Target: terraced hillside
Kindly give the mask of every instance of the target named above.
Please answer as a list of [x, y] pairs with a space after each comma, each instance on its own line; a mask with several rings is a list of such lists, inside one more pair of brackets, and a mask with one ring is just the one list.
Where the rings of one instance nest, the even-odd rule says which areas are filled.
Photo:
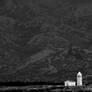
[[[75, 3], [71, 0], [1, 0], [0, 3], [0, 56], [0, 81], [12, 81], [19, 80], [24, 81], [28, 80], [33, 81], [48, 81], [59, 82], [63, 81], [67, 79], [76, 79], [76, 75], [78, 71], [82, 72], [84, 76], [92, 74], [92, 43], [92, 26], [91, 28], [92, 16], [91, 11], [88, 11], [88, 13], [88, 14], [83, 11], [85, 8], [83, 2], [79, 2]], [[92, 3], [90, 2], [86, 3], [86, 7], [90, 4], [90, 7], [87, 8], [86, 9], [90, 8]], [[87, 2], [86, 0], [84, 1]]]

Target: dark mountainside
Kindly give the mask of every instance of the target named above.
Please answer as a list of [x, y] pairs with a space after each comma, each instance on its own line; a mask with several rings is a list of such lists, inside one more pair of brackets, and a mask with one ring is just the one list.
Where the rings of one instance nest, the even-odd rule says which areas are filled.
[[91, 12], [92, 6], [92, 2], [87, 0], [38, 0], [0, 0], [0, 81], [26, 81], [28, 80], [34, 82], [40, 81], [44, 81], [61, 82], [67, 79], [76, 80], [76, 76], [77, 72], [81, 71], [83, 74], [83, 76], [92, 75], [92, 10]]

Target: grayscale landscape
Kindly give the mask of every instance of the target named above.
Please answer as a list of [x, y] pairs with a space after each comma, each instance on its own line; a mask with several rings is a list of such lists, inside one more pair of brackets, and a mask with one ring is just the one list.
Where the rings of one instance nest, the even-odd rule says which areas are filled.
[[92, 0], [0, 0], [0, 81], [24, 81], [28, 80], [32, 82], [37, 82], [43, 81], [48, 82], [62, 82], [69, 79], [70, 80], [76, 80], [76, 75], [80, 70], [82, 73], [84, 78], [84, 80], [86, 75], [92, 75], [92, 10]]

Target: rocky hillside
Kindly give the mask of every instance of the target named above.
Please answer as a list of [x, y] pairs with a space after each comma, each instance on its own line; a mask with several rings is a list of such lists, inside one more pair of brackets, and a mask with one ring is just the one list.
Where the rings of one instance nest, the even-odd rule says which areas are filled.
[[[75, 3], [71, 0], [40, 0], [1, 0], [0, 3], [0, 79], [1, 81], [5, 81], [12, 80], [10, 81], [19, 80], [25, 80], [29, 79], [31, 81], [59, 81], [57, 82], [63, 81], [66, 79], [76, 79], [76, 74], [79, 70], [80, 71], [82, 72], [84, 76], [88, 74], [88, 75], [92, 74], [91, 72], [92, 70], [92, 36], [91, 38], [92, 32], [92, 25], [91, 27], [92, 19], [92, 15], [90, 10], [89, 12], [88, 10], [91, 8], [91, 2], [88, 2], [87, 4], [80, 0], [80, 2]], [[86, 12], [88, 11], [86, 14], [84, 11], [85, 8], [83, 4], [86, 4]], [[90, 7], [87, 8], [88, 4], [90, 3]], [[87, 2], [86, 0], [84, 1]]]

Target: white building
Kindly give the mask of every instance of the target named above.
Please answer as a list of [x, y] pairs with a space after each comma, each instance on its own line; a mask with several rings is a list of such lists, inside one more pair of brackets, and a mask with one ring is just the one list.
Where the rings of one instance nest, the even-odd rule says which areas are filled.
[[82, 74], [83, 73], [79, 72], [77, 74], [77, 86], [82, 86]]
[[76, 82], [74, 81], [65, 81], [64, 85], [65, 83], [65, 86], [75, 86], [76, 84]]

